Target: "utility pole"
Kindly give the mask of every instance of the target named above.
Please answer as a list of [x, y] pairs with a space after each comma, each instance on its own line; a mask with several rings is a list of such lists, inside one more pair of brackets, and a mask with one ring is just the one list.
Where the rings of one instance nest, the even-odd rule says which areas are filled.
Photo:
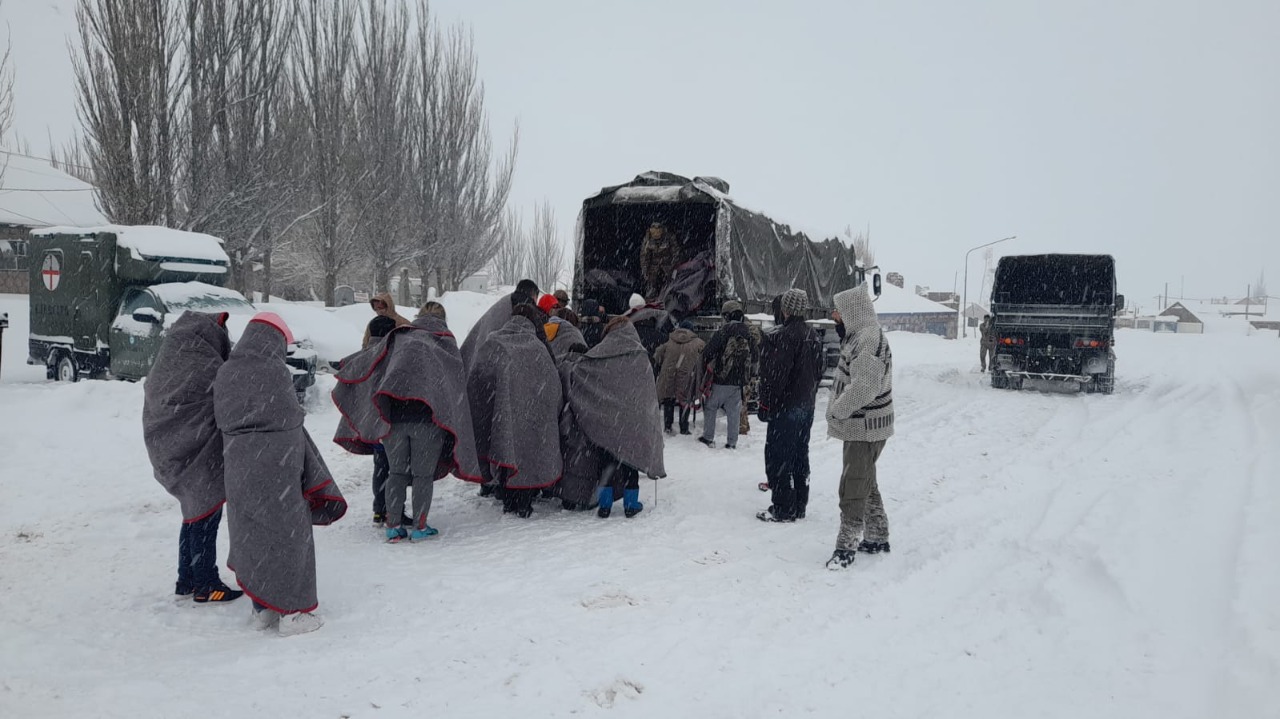
[[967, 337], [967, 317], [964, 316], [967, 311], [967, 275], [969, 260], [969, 256], [973, 251], [994, 245], [1003, 242], [1016, 239], [1016, 236], [1010, 236], [1005, 238], [977, 246], [967, 251], [965, 258], [964, 297], [957, 310], [958, 320], [961, 326], [961, 336]]

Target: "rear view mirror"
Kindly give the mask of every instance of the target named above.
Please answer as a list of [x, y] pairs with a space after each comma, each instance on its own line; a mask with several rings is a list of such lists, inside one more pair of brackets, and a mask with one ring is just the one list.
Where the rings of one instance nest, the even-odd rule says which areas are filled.
[[145, 307], [136, 310], [132, 313], [132, 317], [135, 321], [154, 324], [159, 324], [162, 318], [161, 314], [153, 308]]
[[1115, 300], [1115, 309], [1118, 311], [1125, 309], [1125, 299], [1123, 294], [1117, 294]]
[[874, 296], [877, 298], [882, 294], [882, 279], [881, 274], [878, 272], [873, 275], [873, 280], [872, 287]]

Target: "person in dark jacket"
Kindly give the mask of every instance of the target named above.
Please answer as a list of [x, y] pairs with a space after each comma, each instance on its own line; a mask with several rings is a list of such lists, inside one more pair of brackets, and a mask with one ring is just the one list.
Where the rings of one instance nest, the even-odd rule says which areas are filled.
[[214, 315], [190, 312], [184, 312], [167, 332], [144, 387], [143, 438], [157, 481], [180, 502], [183, 520], [179, 541], [179, 564], [175, 595], [193, 597], [196, 603], [227, 602], [239, 598], [244, 593], [229, 588], [219, 577], [216, 554], [217, 536], [226, 498], [222, 436], [215, 423], [213, 385], [218, 369], [226, 362], [231, 344], [225, 325], [227, 313]]
[[759, 360], [759, 345], [744, 321], [743, 307], [739, 301], [731, 300], [722, 304], [722, 314], [725, 324], [715, 333], [703, 352], [703, 361], [713, 376], [710, 394], [704, 404], [704, 429], [699, 441], [710, 447], [715, 447], [715, 424], [719, 411], [723, 410], [728, 418], [726, 448], [735, 449], [737, 444], [743, 388], [749, 384]]
[[[373, 524], [382, 525], [385, 520], [385, 486], [389, 472], [388, 460], [383, 445], [379, 443], [372, 446], [374, 468], [372, 480], [373, 504]], [[367, 327], [370, 342], [367, 346], [376, 344], [399, 325], [396, 320], [390, 317], [380, 315], [371, 320]]]
[[580, 327], [586, 343], [589, 348], [599, 344], [603, 337], [607, 317], [605, 309], [597, 299], [585, 299], [581, 305], [580, 320]]
[[630, 310], [626, 316], [634, 326], [646, 351], [656, 376], [656, 366], [654, 358], [657, 348], [667, 342], [671, 332], [676, 328], [671, 315], [660, 307], [644, 303], [644, 299], [638, 294], [632, 296]]
[[817, 334], [804, 320], [808, 308], [808, 296], [803, 290], [791, 289], [782, 296], [781, 311], [785, 321], [778, 331], [771, 333], [761, 357], [761, 393], [758, 418], [767, 423], [765, 454], [765, 469], [772, 495], [772, 506], [756, 515], [759, 520], [771, 522], [791, 522], [805, 517], [809, 491], [809, 440], [814, 417], [816, 392], [822, 377], [823, 365], [823, 347]]

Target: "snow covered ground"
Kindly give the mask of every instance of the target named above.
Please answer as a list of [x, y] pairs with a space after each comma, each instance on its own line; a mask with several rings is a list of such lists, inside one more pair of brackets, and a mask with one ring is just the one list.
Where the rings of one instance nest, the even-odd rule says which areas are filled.
[[[839, 447], [814, 426], [812, 500], [806, 520], [793, 525], [760, 524], [763, 430], [757, 423], [734, 454], [677, 437], [668, 444], [669, 480], [642, 485], [647, 510], [635, 519], [571, 515], [544, 504], [528, 522], [507, 516], [466, 483], [442, 479], [432, 515], [438, 542], [386, 546], [369, 522], [369, 463], [326, 442], [339, 418], [320, 402], [307, 419], [353, 507], [342, 523], [317, 530], [322, 631], [286, 640], [250, 629], [248, 602], [200, 607], [171, 597], [179, 517], [176, 505], [153, 480], [140, 437], [141, 385], [116, 382], [44, 383], [42, 369], [25, 367], [25, 298], [0, 296], [14, 323], [5, 337], [0, 401], [0, 716], [129, 717], [692, 716], [1047, 717], [1280, 717], [1280, 485], [1280, 345], [1274, 333], [1219, 332], [1198, 336], [1119, 333], [1118, 390], [1110, 397], [992, 391], [978, 372], [976, 343], [894, 333], [898, 430], [880, 463], [894, 553], [860, 559], [844, 574], [823, 570], [836, 533]], [[460, 332], [483, 304], [477, 298], [450, 308]], [[368, 310], [344, 309], [357, 335]]]

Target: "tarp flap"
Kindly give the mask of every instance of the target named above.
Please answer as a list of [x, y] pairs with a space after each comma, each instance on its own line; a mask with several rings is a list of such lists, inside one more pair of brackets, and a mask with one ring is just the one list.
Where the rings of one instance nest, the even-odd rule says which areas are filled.
[[1108, 305], [1115, 302], [1115, 261], [1110, 255], [1091, 255], [1051, 254], [1041, 255], [1007, 256], [999, 259], [992, 294], [992, 303], [1023, 305]]

